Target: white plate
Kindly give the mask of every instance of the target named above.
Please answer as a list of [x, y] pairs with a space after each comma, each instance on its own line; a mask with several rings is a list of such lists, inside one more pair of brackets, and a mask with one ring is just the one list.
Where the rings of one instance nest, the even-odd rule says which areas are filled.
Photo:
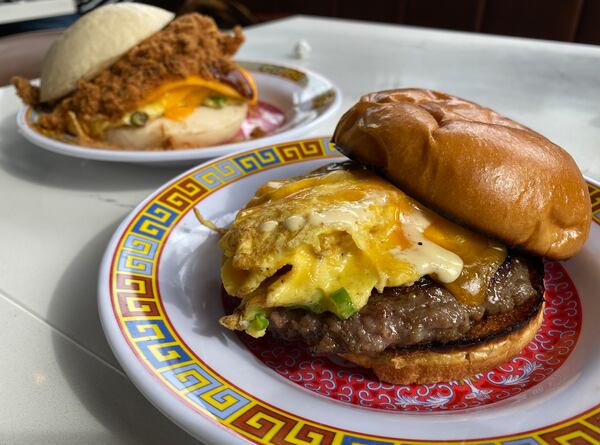
[[201, 226], [190, 211], [196, 205], [205, 217], [225, 225], [263, 182], [307, 172], [338, 156], [327, 139], [312, 139], [244, 151], [218, 159], [188, 171], [162, 187], [138, 206], [120, 226], [108, 247], [101, 266], [98, 292], [100, 316], [107, 338], [127, 374], [145, 396], [175, 422], [195, 436], [209, 443], [344, 444], [420, 444], [429, 442], [520, 445], [572, 443], [600, 443], [600, 344], [597, 340], [600, 278], [600, 184], [591, 185], [595, 216], [590, 238], [580, 254], [566, 263], [547, 263], [548, 307], [545, 312], [544, 327], [518, 358], [492, 371], [460, 381], [424, 386], [381, 385], [360, 369], [329, 358], [301, 360], [292, 346], [258, 348], [221, 327], [217, 321], [224, 311], [220, 293], [218, 236]]
[[257, 139], [199, 148], [163, 151], [131, 151], [106, 149], [82, 146], [67, 136], [59, 140], [42, 134], [32, 123], [35, 119], [35, 111], [28, 107], [22, 107], [17, 115], [17, 123], [20, 131], [27, 140], [36, 145], [54, 152], [70, 156], [88, 159], [117, 162], [127, 162], [147, 164], [170, 164], [191, 163], [232, 153], [239, 150], [289, 140], [303, 136], [327, 119], [338, 109], [341, 103], [341, 94], [338, 88], [324, 77], [307, 69], [264, 62], [240, 61], [238, 63], [250, 71], [257, 85], [259, 100], [279, 108], [285, 115], [285, 123], [272, 134]]

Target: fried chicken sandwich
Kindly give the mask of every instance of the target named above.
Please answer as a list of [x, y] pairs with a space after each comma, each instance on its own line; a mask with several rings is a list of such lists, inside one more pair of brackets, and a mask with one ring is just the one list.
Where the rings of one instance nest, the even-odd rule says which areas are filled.
[[51, 47], [44, 61], [39, 88], [16, 76], [13, 81], [21, 98], [39, 112], [35, 124], [39, 130], [52, 137], [73, 136], [82, 144], [135, 150], [170, 149], [207, 146], [228, 141], [238, 132], [251, 105], [257, 102], [257, 92], [252, 77], [231, 59], [245, 39], [240, 28], [235, 28], [232, 34], [221, 33], [212, 19], [195, 13], [174, 18], [170, 12], [144, 4], [124, 3], [101, 7], [84, 16], [67, 29]]

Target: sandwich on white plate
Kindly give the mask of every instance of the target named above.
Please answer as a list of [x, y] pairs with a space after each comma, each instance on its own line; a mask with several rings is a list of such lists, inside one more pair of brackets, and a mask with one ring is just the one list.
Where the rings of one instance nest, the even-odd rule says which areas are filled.
[[215, 145], [231, 140], [240, 129], [250, 107], [257, 102], [257, 90], [251, 75], [233, 61], [232, 57], [244, 41], [241, 29], [236, 27], [231, 34], [220, 32], [212, 19], [195, 13], [174, 18], [172, 13], [156, 7], [133, 3], [123, 3], [101, 7], [85, 15], [68, 28], [51, 47], [44, 60], [39, 87], [20, 77], [15, 77], [12, 81], [24, 102], [35, 108], [38, 115], [34, 125], [43, 133], [54, 138], [68, 134], [84, 145], [133, 150], [164, 150]]

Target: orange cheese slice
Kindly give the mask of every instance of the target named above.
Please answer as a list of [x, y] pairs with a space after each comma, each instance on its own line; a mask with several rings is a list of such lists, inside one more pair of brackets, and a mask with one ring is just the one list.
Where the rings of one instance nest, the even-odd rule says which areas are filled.
[[236, 100], [252, 104], [257, 102], [257, 89], [252, 76], [245, 70], [240, 67], [235, 76], [229, 76], [228, 79], [234, 79], [237, 85], [227, 80], [209, 80], [196, 76], [190, 76], [184, 79], [167, 82], [147, 96], [139, 108], [155, 104], [159, 105], [163, 110], [163, 114], [166, 118], [181, 120], [187, 117], [211, 95], [221, 95]]

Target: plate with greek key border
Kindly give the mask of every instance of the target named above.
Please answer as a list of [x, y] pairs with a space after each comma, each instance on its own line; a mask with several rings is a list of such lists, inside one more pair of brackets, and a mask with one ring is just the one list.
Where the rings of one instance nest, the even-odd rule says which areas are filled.
[[590, 238], [578, 256], [564, 263], [546, 262], [547, 304], [542, 330], [517, 358], [487, 373], [456, 382], [443, 382], [437, 385], [397, 387], [378, 383], [371, 373], [339, 360], [302, 355], [294, 345], [283, 345], [270, 338], [258, 346], [222, 328], [217, 321], [224, 311], [219, 274], [221, 253], [217, 245], [218, 236], [198, 223], [191, 210], [196, 206], [206, 218], [226, 226], [259, 186], [267, 181], [301, 174], [342, 158], [327, 138], [316, 138], [250, 149], [226, 156], [193, 168], [163, 186], [140, 204], [118, 228], [107, 249], [101, 265], [98, 296], [100, 316], [109, 343], [130, 379], [153, 404], [192, 435], [209, 443], [338, 444], [422, 444], [438, 441], [449, 443], [524, 445], [529, 444], [600, 444], [600, 343], [595, 339], [596, 315], [600, 313], [600, 301], [597, 297], [600, 282], [600, 184], [589, 181], [594, 217]]

